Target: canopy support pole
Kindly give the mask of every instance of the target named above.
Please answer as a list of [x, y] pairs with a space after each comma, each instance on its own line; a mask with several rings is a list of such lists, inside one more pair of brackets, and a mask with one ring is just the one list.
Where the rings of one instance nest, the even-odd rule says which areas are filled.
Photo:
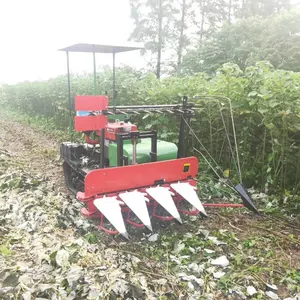
[[93, 52], [93, 66], [94, 82], [94, 95], [97, 95], [97, 84], [96, 79], [97, 79], [96, 75], [97, 77], [96, 72], [96, 59], [95, 52]]
[[69, 115], [69, 137], [71, 141], [72, 139], [72, 134], [73, 124], [72, 115], [72, 111], [71, 90], [70, 75], [69, 58], [69, 53], [70, 52], [66, 51], [67, 63], [67, 70], [68, 88], [68, 97]]
[[113, 51], [113, 106], [116, 106], [116, 102], [115, 104], [116, 99], [114, 98], [116, 98], [116, 94], [114, 93], [116, 93], [115, 88], [115, 51]]

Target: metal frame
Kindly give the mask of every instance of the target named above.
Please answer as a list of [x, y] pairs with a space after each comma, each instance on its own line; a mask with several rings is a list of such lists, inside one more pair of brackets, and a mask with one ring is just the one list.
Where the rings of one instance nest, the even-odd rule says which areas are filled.
[[117, 144], [117, 165], [119, 166], [128, 165], [128, 157], [124, 157], [123, 152], [123, 141], [126, 140], [132, 140], [134, 135], [138, 138], [151, 138], [151, 152], [150, 154], [151, 158], [151, 162], [156, 162], [157, 160], [157, 132], [155, 131], [145, 131], [147, 132], [142, 132], [122, 133], [118, 133], [116, 142]]
[[153, 105], [139, 105], [117, 106], [108, 106], [107, 114], [138, 114], [147, 112], [160, 113], [168, 113], [172, 114], [177, 113], [194, 113], [195, 105], [194, 103], [190, 103], [186, 102], [183, 106], [183, 104], [175, 104]]
[[138, 114], [147, 112], [162, 113], [168, 113], [174, 115], [180, 115], [180, 125], [178, 139], [178, 149], [177, 158], [187, 157], [187, 150], [186, 143], [187, 139], [186, 128], [186, 119], [189, 123], [191, 117], [194, 113], [195, 105], [194, 103], [188, 103], [188, 97], [184, 96], [182, 99], [182, 104], [153, 105], [142, 105], [120, 106], [108, 106], [108, 110], [104, 113], [108, 115], [111, 114]]
[[136, 50], [140, 50], [145, 48], [140, 45], [134, 44], [136, 45], [116, 45], [98, 44], [82, 43], [78, 43], [58, 50], [66, 52], [67, 66], [68, 90], [69, 119], [69, 135], [71, 139], [73, 129], [72, 110], [71, 84], [70, 73], [70, 60], [69, 53], [71, 52], [92, 53], [93, 57], [93, 69], [94, 91], [94, 95], [98, 94], [97, 93], [97, 84], [96, 61], [96, 53], [108, 53], [112, 54], [113, 70], [112, 69], [113, 77], [112, 84], [113, 94], [112, 98], [113, 102], [113, 106], [116, 106], [116, 87], [115, 80], [116, 82], [115, 65], [115, 57], [116, 53], [126, 52]]

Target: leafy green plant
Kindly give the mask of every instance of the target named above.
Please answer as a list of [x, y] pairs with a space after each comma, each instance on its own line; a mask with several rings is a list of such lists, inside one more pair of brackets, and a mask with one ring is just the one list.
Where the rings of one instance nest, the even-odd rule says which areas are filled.
[[0, 255], [5, 256], [10, 256], [12, 253], [8, 246], [6, 245], [0, 245]]

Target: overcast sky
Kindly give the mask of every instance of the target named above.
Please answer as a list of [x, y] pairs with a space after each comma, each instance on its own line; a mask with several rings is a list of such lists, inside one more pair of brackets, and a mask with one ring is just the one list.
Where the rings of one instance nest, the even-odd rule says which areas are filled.
[[[84, 42], [125, 44], [133, 28], [133, 24], [130, 18], [129, 0], [0, 0], [0, 83], [11, 83], [19, 81], [44, 79], [65, 73], [66, 69], [65, 53], [56, 51], [60, 48], [79, 42]], [[71, 71], [92, 70], [92, 56], [88, 54], [70, 54], [71, 66]], [[124, 63], [139, 67], [143, 65], [143, 60], [140, 56], [138, 51], [117, 55], [117, 63]], [[111, 55], [97, 54], [97, 64], [111, 63]]]

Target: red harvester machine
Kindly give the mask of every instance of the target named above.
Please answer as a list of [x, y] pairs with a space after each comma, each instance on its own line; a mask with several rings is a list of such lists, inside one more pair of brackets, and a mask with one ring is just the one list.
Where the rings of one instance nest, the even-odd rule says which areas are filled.
[[[207, 216], [204, 206], [235, 207], [247, 207], [253, 211], [258, 212], [241, 183], [234, 188], [241, 196], [244, 204], [202, 204], [196, 192], [198, 165], [197, 156], [186, 157], [185, 145], [187, 136], [186, 131], [189, 120], [194, 114], [197, 108], [194, 103], [189, 103], [187, 97], [183, 97], [180, 103], [164, 105], [115, 106], [115, 53], [138, 49], [141, 47], [130, 47], [89, 44], [78, 44], [62, 49], [67, 52], [68, 68], [69, 64], [69, 52], [93, 52], [94, 64], [94, 81], [96, 94], [96, 72], [95, 53], [113, 53], [113, 106], [110, 106], [108, 96], [75, 96], [75, 112], [74, 127], [75, 131], [84, 133], [86, 143], [78, 143], [66, 142], [61, 144], [61, 156], [64, 161], [63, 165], [66, 183], [70, 191], [77, 195], [77, 199], [85, 203], [82, 213], [87, 218], [99, 218], [101, 229], [111, 234], [121, 233], [124, 237], [128, 238], [125, 222], [137, 227], [145, 226], [152, 231], [151, 218], [157, 218], [165, 221], [174, 219], [181, 223], [180, 213], [194, 215], [199, 213], [203, 216]], [[149, 112], [176, 116], [180, 119], [178, 142], [177, 144], [157, 139], [157, 131], [139, 131], [137, 126], [124, 119], [124, 116], [141, 114]], [[69, 97], [70, 117], [72, 114], [69, 68], [68, 69]], [[106, 226], [108, 220], [114, 228]]]

